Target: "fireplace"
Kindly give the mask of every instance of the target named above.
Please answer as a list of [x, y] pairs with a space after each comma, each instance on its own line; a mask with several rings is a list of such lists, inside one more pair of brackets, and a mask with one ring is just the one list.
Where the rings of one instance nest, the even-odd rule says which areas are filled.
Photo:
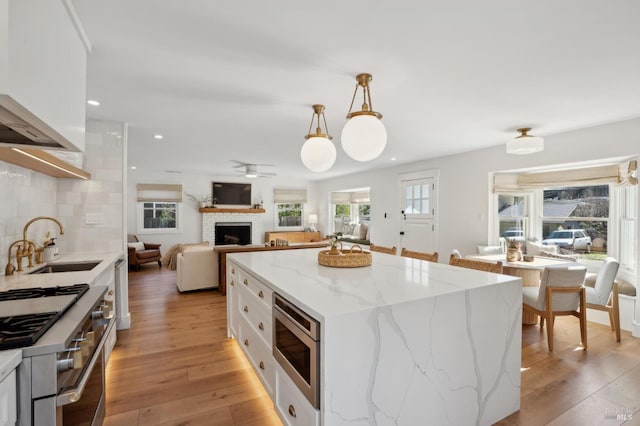
[[244, 245], [252, 244], [252, 222], [215, 222], [215, 237], [214, 244], [217, 245], [235, 244]]

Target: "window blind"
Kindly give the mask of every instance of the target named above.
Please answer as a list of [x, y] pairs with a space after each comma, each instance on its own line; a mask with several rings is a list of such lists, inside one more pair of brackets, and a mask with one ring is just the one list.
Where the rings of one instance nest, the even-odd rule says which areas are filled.
[[580, 186], [610, 184], [621, 185], [637, 185], [637, 160], [631, 160], [616, 164], [572, 169], [524, 173], [498, 173], [494, 175], [493, 192], [511, 192], [521, 190], [556, 187]]
[[278, 188], [274, 188], [274, 203], [307, 203], [307, 189], [296, 189]]
[[136, 185], [137, 193], [137, 202], [148, 202], [152, 201], [157, 202], [182, 202], [182, 184], [143, 184], [141, 183]]
[[331, 192], [329, 197], [332, 204], [366, 204], [370, 203], [370, 193], [363, 191], [357, 191], [353, 192]]

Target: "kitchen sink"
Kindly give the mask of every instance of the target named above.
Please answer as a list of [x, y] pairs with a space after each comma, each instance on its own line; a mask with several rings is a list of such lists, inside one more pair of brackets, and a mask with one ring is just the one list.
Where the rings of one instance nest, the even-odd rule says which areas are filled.
[[91, 270], [99, 264], [101, 263], [101, 259], [97, 261], [69, 262], [65, 263], [54, 263], [46, 265], [35, 270], [29, 273], [30, 274], [52, 273], [65, 272], [87, 271]]

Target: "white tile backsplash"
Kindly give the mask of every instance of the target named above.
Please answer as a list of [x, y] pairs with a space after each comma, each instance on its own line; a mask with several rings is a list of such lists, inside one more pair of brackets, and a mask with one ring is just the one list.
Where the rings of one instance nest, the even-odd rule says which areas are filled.
[[[93, 175], [90, 180], [68, 179], [58, 179], [0, 161], [0, 263], [6, 266], [8, 246], [14, 241], [22, 238], [23, 226], [36, 216], [51, 216], [60, 220], [64, 227], [64, 234], [58, 240], [60, 252], [119, 251], [123, 246], [122, 236], [124, 227], [123, 206], [123, 149], [124, 144], [117, 134], [123, 134], [123, 123], [90, 120], [87, 124], [86, 148], [84, 155], [84, 169]], [[29, 227], [28, 237], [40, 246], [47, 232], [58, 235], [57, 225], [50, 221], [38, 221]], [[85, 220], [87, 213], [102, 213], [105, 222], [95, 225], [86, 225]], [[5, 273], [2, 266], [0, 274]]]

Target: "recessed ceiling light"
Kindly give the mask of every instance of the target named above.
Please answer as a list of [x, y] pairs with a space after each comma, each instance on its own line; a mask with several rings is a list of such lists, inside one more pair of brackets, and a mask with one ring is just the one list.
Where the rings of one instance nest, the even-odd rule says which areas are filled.
[[396, 161], [396, 157], [392, 157], [391, 156], [390, 161]]
[[131, 166], [130, 169], [135, 170], [138, 168], [135, 166]]
[[155, 133], [154, 138], [159, 140], [163, 139], [163, 135], [160, 134], [156, 134]]
[[96, 100], [89, 100], [86, 102], [90, 105], [95, 106], [99, 106], [100, 104], [100, 102]]

